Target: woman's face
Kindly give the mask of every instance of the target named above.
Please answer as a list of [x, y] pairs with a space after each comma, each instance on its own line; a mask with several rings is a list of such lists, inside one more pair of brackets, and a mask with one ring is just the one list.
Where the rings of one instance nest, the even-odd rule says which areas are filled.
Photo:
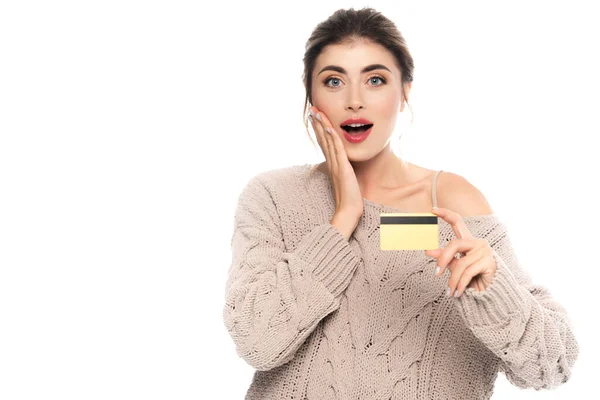
[[[381, 151], [387, 144], [394, 130], [398, 113], [403, 110], [401, 72], [396, 66], [394, 57], [387, 49], [380, 45], [366, 40], [362, 40], [351, 45], [343, 44], [326, 46], [317, 58], [312, 77], [312, 95], [313, 105], [327, 116], [344, 144], [349, 159], [355, 161], [367, 160]], [[344, 136], [344, 132], [340, 125], [349, 118], [364, 118], [370, 121], [373, 125], [370, 135], [364, 141], [357, 143], [349, 142]], [[375, 64], [379, 64], [385, 67], [362, 72], [363, 68]], [[328, 69], [333, 66], [338, 70]]]

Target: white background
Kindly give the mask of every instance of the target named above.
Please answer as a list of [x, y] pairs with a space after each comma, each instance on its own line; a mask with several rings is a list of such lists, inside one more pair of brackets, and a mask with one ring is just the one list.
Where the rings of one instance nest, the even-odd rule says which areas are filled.
[[334, 1], [281, 2], [107, 1], [5, 1], [0, 7], [0, 399], [243, 399], [254, 370], [238, 356], [222, 321], [234, 210], [240, 190], [250, 178], [261, 171], [325, 160], [320, 148], [313, 147], [301, 123], [305, 92], [301, 81], [304, 46], [313, 28], [339, 8], [372, 6], [395, 22], [405, 37], [415, 61], [415, 77], [410, 99], [415, 115], [400, 118], [394, 140], [395, 151], [415, 164], [460, 174], [479, 188], [508, 227], [520, 260], [536, 283], [546, 286], [569, 313], [581, 350], [570, 381], [552, 392], [513, 387], [502, 374], [498, 376], [494, 398], [529, 399], [581, 398], [594, 391], [598, 350], [596, 329], [598, 278], [598, 152], [599, 30], [593, 1], [437, 2], [399, 1], [366, 3]]

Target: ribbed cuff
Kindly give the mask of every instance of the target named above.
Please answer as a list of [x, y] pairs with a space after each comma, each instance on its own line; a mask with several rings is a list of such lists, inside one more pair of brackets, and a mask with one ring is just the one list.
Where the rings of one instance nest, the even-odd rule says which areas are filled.
[[296, 256], [313, 267], [313, 276], [321, 282], [336, 297], [342, 293], [348, 285], [360, 259], [352, 249], [349, 243], [337, 228], [330, 223], [326, 223], [316, 227], [310, 232], [303, 237], [296, 250]]
[[467, 288], [463, 294], [458, 298], [454, 298], [466, 322], [472, 326], [479, 326], [492, 325], [505, 322], [517, 315], [525, 316], [529, 314], [531, 305], [530, 300], [524, 288], [520, 286], [510, 269], [493, 249], [493, 255], [496, 261], [497, 268], [496, 273], [491, 283], [486, 290], [480, 292], [473, 288]]

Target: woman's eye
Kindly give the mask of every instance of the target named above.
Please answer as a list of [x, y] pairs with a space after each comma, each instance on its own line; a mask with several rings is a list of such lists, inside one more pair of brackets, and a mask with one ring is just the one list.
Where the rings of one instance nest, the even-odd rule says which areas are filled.
[[[341, 81], [337, 78], [329, 78], [324, 81], [324, 84], [325, 82], [326, 86], [330, 86], [327, 84], [332, 81], [339, 81], [337, 82]], [[336, 87], [339, 85], [335, 85], [332, 87]]]
[[[339, 87], [339, 85], [329, 85], [330, 82], [340, 82], [340, 79], [338, 78], [333, 77], [326, 79], [324, 82], [326, 86], [333, 87]], [[386, 81], [384, 78], [377, 76], [369, 78], [369, 81], [378, 80], [380, 80], [382, 83], [379, 85], [375, 84], [374, 86], [380, 86], [386, 83]]]
[[[373, 77], [369, 79], [372, 80], [376, 80], [378, 79], [382, 81], [382, 84], [385, 84], [386, 83], [385, 79], [384, 79], [381, 77]], [[375, 85], [378, 86], [380, 85]]]

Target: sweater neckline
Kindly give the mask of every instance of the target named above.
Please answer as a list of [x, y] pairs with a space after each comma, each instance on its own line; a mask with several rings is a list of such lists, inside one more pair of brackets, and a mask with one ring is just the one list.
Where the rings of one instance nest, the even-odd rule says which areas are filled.
[[[364, 209], [374, 211], [386, 213], [412, 213], [411, 211], [403, 210], [392, 206], [374, 202], [363, 197]], [[317, 165], [307, 164], [303, 164], [306, 169], [305, 173], [309, 174], [312, 170], [318, 176], [326, 181], [330, 185], [330, 177], [326, 174], [318, 169]], [[496, 219], [497, 215], [494, 213], [490, 214], [464, 216], [461, 218], [465, 221], [488, 219]]]

